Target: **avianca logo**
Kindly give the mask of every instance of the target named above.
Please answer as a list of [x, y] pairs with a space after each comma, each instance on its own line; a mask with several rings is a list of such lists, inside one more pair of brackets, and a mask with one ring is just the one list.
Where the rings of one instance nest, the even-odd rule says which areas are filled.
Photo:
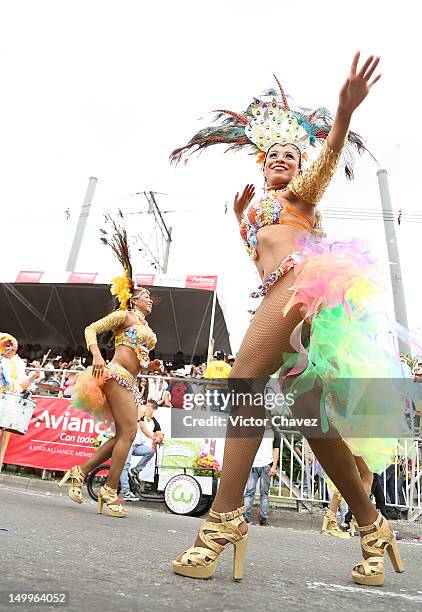
[[86, 418], [70, 417], [70, 413], [66, 411], [63, 415], [58, 416], [49, 413], [48, 409], [44, 409], [40, 414], [34, 426], [38, 428], [42, 426], [46, 429], [52, 429], [57, 430], [61, 429], [64, 431], [73, 431], [81, 433], [95, 433], [99, 434], [104, 432], [103, 424], [101, 422], [97, 422], [92, 418]]

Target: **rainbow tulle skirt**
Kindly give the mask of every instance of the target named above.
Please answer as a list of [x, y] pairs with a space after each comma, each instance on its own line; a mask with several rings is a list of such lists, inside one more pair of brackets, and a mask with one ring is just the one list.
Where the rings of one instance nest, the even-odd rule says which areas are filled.
[[[328, 431], [331, 424], [349, 445], [353, 453], [363, 457], [371, 470], [375, 472], [383, 471], [396, 453], [398, 439], [405, 440], [412, 437], [409, 421], [406, 382], [403, 374], [398, 346], [398, 337], [415, 346], [410, 334], [386, 315], [384, 292], [373, 256], [360, 239], [332, 242], [327, 239], [302, 238], [298, 250], [287, 257], [274, 272], [265, 279], [253, 296], [265, 295], [270, 286], [290, 270], [295, 270], [290, 299], [285, 308], [285, 315], [294, 305], [299, 305], [303, 317], [291, 334], [290, 343], [295, 352], [283, 355], [283, 365], [279, 373], [282, 380], [297, 397], [319, 385], [322, 391], [320, 402], [320, 423], [322, 431]], [[305, 335], [304, 320], [310, 322], [310, 332]]]
[[72, 403], [76, 408], [91, 413], [96, 419], [110, 423], [113, 419], [108, 402], [103, 389], [109, 380], [116, 380], [120, 385], [128, 390], [132, 393], [135, 404], [139, 407], [142, 405], [142, 399], [134, 376], [119, 364], [112, 362], [106, 366], [104, 377], [98, 378], [93, 376], [91, 367], [77, 375], [74, 385], [72, 387]]

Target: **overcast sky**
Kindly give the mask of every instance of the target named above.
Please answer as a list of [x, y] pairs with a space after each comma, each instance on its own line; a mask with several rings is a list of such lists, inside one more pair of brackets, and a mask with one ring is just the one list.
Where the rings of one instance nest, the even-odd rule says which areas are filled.
[[[420, 20], [414, 13], [417, 2], [340, 2], [263, 3], [232, 0], [224, 2], [58, 1], [7, 1], [0, 6], [0, 76], [2, 85], [0, 145], [3, 258], [1, 274], [20, 269], [64, 269], [89, 175], [99, 178], [92, 213], [77, 267], [77, 271], [117, 270], [112, 258], [97, 238], [102, 212], [121, 208], [129, 214], [146, 208], [143, 197], [131, 195], [148, 189], [162, 193], [156, 201], [166, 213], [166, 222], [174, 228], [169, 273], [219, 274], [233, 346], [236, 351], [248, 321], [246, 297], [258, 277], [242, 246], [232, 214], [224, 214], [225, 203], [247, 182], [263, 185], [256, 163], [243, 154], [224, 154], [224, 146], [176, 168], [168, 166], [169, 151], [183, 143], [211, 117], [207, 113], [217, 107], [243, 111], [253, 97], [272, 84], [272, 72], [277, 73], [287, 91], [300, 105], [336, 108], [338, 91], [346, 78], [355, 50], [381, 55], [382, 78], [353, 118], [352, 128], [363, 135], [380, 164], [388, 169], [394, 209], [422, 216], [420, 192], [420, 137], [419, 133], [420, 77], [417, 61], [421, 57]], [[356, 180], [351, 185], [338, 173], [323, 202], [322, 209], [341, 209], [340, 220], [326, 214], [325, 228], [335, 235], [362, 235], [373, 245], [388, 271], [382, 219], [364, 220], [366, 210], [380, 210], [375, 161], [366, 155], [356, 163]], [[401, 225], [396, 227], [404, 276], [410, 328], [422, 328], [422, 310], [420, 306], [420, 257], [421, 223], [407, 222], [405, 213]], [[146, 215], [130, 214], [130, 232], [148, 231]], [[136, 271], [148, 271], [148, 264], [134, 250]]]

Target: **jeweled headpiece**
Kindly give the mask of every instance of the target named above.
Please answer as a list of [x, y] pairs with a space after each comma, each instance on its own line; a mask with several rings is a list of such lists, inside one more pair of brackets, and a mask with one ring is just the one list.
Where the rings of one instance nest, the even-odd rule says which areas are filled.
[[[192, 154], [215, 144], [229, 144], [227, 150], [240, 150], [247, 148], [253, 154], [257, 155], [257, 162], [263, 162], [268, 149], [275, 144], [292, 144], [300, 150], [306, 160], [306, 149], [326, 140], [333, 123], [333, 117], [324, 106], [314, 110], [295, 106], [291, 100], [289, 102], [276, 76], [279, 92], [274, 89], [267, 90], [262, 97], [254, 99], [243, 114], [227, 110], [216, 110], [215, 125], [199, 130], [185, 146], [175, 149], [170, 156], [171, 162], [178, 163], [182, 158], [186, 160]], [[360, 136], [350, 130], [343, 154], [346, 176], [353, 179], [353, 149], [361, 153], [367, 150]]]

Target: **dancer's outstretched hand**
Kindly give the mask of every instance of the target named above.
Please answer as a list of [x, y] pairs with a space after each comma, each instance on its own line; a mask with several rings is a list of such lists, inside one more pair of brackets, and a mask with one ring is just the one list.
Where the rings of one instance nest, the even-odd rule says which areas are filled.
[[240, 224], [240, 222], [244, 211], [247, 207], [253, 198], [255, 194], [255, 188], [253, 184], [248, 184], [244, 189], [241, 195], [239, 197], [239, 193], [236, 193], [234, 200], [234, 211], [237, 219]]
[[371, 88], [380, 78], [381, 74], [371, 78], [379, 63], [381, 57], [375, 57], [371, 55], [358, 71], [358, 66], [360, 55], [359, 50], [354, 57], [349, 75], [339, 94], [339, 110], [347, 114], [351, 115], [367, 96]]

